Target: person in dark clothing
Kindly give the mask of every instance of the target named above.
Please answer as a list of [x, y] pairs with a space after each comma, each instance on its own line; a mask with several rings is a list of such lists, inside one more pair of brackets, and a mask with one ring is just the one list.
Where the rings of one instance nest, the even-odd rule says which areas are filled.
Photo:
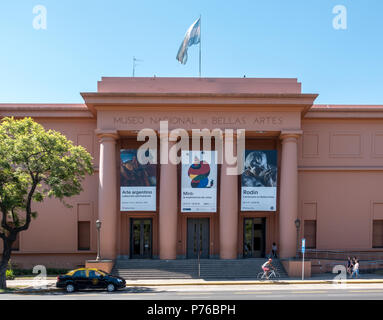
[[348, 257], [346, 268], [348, 274], [351, 276], [352, 272], [352, 269], [353, 265], [350, 257]]
[[272, 247], [272, 257], [277, 258], [277, 246], [275, 242], [273, 242]]

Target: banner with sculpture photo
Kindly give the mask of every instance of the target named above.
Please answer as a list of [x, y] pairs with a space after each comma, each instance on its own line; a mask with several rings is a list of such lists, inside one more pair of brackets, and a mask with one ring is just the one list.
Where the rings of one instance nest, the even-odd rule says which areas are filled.
[[241, 177], [241, 211], [276, 211], [277, 193], [277, 150], [245, 150], [244, 163], [244, 171]]
[[122, 149], [120, 152], [120, 211], [156, 211], [156, 195], [157, 173], [157, 168], [156, 164], [140, 164], [137, 158], [137, 149]]
[[181, 212], [216, 212], [217, 208], [216, 202], [217, 196], [217, 170], [216, 151], [188, 151], [182, 150], [181, 155], [182, 166], [181, 179]]

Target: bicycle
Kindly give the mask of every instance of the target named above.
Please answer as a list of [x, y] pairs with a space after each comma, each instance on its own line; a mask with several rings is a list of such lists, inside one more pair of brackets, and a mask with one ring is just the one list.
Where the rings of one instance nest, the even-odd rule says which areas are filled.
[[267, 279], [266, 274], [267, 273], [263, 271], [258, 273], [257, 278], [258, 279], [263, 280], [270, 280], [274, 278], [275, 279], [280, 278], [280, 274], [274, 269], [272, 269], [272, 272], [271, 270], [268, 276], [268, 279]]

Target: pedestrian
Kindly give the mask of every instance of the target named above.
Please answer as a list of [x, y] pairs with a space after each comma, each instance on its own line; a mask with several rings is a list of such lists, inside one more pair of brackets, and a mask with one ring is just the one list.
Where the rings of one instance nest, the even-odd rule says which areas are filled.
[[348, 257], [346, 269], [347, 269], [347, 273], [350, 277], [352, 273], [352, 271], [353, 264], [350, 257]]
[[355, 273], [355, 278], [358, 278], [359, 276], [359, 260], [357, 259], [355, 259], [355, 263], [353, 267], [353, 271], [351, 277], [352, 279], [354, 275]]
[[273, 242], [272, 247], [272, 256], [275, 258], [277, 258], [277, 246], [275, 242]]

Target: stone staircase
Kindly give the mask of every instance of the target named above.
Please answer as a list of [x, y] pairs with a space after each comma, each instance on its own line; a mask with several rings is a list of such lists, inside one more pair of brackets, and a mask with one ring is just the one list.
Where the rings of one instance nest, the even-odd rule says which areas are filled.
[[[267, 260], [264, 258], [255, 258], [253, 259], [238, 259], [234, 260], [204, 259], [200, 259], [200, 275], [198, 278], [198, 260], [194, 259], [161, 260], [139, 259], [118, 259], [115, 264], [111, 273], [122, 277], [127, 280], [156, 279], [195, 279], [224, 280], [228, 279], [237, 280], [255, 280], [258, 273], [262, 271], [261, 266]], [[282, 278], [288, 278], [287, 274], [283, 267], [282, 263], [278, 259], [274, 259], [273, 263]]]

